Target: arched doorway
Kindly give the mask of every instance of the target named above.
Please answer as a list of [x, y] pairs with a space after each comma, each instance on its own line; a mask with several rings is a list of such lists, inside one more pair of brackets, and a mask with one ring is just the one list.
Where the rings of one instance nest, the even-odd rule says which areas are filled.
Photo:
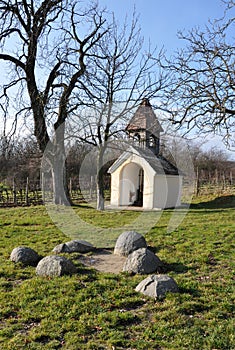
[[130, 163], [125, 165], [121, 172], [120, 176], [119, 189], [120, 196], [119, 197], [119, 205], [130, 205], [143, 207], [144, 183], [144, 171], [142, 167], [136, 163]]

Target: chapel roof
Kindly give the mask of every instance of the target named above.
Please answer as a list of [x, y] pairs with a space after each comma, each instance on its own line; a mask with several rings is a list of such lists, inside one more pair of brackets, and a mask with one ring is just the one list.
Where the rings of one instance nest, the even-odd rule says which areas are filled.
[[163, 131], [163, 130], [156, 116], [148, 99], [144, 98], [137, 109], [135, 113], [128, 124], [126, 128], [126, 131], [134, 131], [147, 130], [153, 134], [155, 134]]
[[144, 158], [156, 173], [156, 174], [175, 175], [181, 175], [180, 172], [176, 166], [175, 166], [164, 157], [159, 155], [157, 156], [150, 150], [147, 148], [144, 149], [140, 147], [132, 146], [120, 156], [109, 169], [109, 173], [113, 173], [114, 172], [130, 157], [134, 154], [139, 156], [142, 158]]

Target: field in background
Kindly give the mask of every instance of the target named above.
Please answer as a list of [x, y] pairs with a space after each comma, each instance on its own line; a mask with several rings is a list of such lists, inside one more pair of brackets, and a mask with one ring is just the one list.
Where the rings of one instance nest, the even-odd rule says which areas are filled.
[[[42, 191], [40, 181], [28, 177], [24, 179], [13, 178], [12, 182], [0, 182], [0, 207], [19, 206], [41, 205], [45, 202], [52, 200], [53, 196], [51, 183], [46, 183], [47, 191]], [[185, 194], [194, 192], [196, 196], [207, 195], [214, 195], [219, 196], [227, 194], [235, 194], [235, 182], [233, 173], [228, 173], [227, 178], [223, 172], [215, 177], [209, 177], [202, 170], [199, 177], [199, 172], [195, 173], [196, 177], [193, 185], [192, 179], [184, 179], [183, 196]], [[69, 178], [68, 188], [72, 202], [76, 205], [86, 202], [92, 202], [96, 201], [96, 185], [95, 176], [91, 176], [93, 177], [81, 179], [77, 178]], [[105, 200], [110, 201], [110, 176], [105, 176]], [[81, 187], [83, 190], [80, 189], [79, 180], [81, 181]]]
[[[43, 206], [8, 208], [0, 208], [0, 348], [5, 350], [20, 349], [64, 349], [68, 350], [87, 349], [116, 349], [159, 350], [188, 349], [193, 350], [204, 349], [235, 350], [234, 324], [235, 244], [235, 194], [223, 194], [219, 196], [206, 195], [195, 198], [188, 213], [179, 227], [172, 232], [167, 231], [169, 220], [172, 215], [172, 210], [164, 210], [157, 224], [144, 236], [151, 248], [165, 264], [166, 273], [176, 280], [180, 288], [180, 294], [168, 294], [164, 300], [156, 301], [135, 292], [135, 287], [145, 276], [132, 276], [122, 273], [118, 275], [99, 273], [93, 269], [81, 265], [76, 254], [64, 256], [71, 258], [78, 268], [78, 275], [47, 279], [36, 277], [34, 267], [23, 268], [9, 261], [9, 255], [14, 247], [24, 245], [33, 248], [41, 255], [50, 255], [54, 245], [70, 240], [52, 222]], [[127, 224], [137, 218], [141, 213], [128, 211], [118, 212], [98, 212], [86, 206], [78, 206], [73, 208], [83, 220], [99, 227], [113, 227], [121, 222]], [[99, 236], [96, 242], [99, 246]]]

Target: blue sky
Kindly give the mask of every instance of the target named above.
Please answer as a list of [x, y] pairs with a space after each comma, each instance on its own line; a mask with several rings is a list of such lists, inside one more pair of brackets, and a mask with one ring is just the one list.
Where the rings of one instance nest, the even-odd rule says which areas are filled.
[[132, 12], [135, 5], [137, 15], [139, 13], [139, 22], [141, 26], [142, 33], [146, 41], [150, 40], [153, 46], [157, 46], [158, 48], [165, 47], [169, 53], [172, 52], [183, 45], [183, 42], [177, 38], [177, 30], [189, 30], [193, 27], [198, 26], [202, 27], [207, 24], [209, 19], [214, 19], [221, 18], [223, 15], [225, 6], [221, 0], [99, 0], [100, 5], [107, 7], [107, 10], [114, 12], [117, 19], [121, 22], [124, 20], [126, 14], [130, 15]]

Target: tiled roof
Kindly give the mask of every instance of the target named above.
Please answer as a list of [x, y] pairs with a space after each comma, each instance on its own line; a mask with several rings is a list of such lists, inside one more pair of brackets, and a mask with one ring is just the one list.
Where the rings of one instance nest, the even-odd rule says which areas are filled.
[[163, 131], [163, 130], [156, 116], [148, 99], [143, 99], [141, 103], [137, 109], [134, 115], [131, 119], [129, 123], [126, 128], [126, 131], [134, 131], [147, 130], [153, 134], [155, 134]]
[[169, 161], [164, 157], [160, 155], [156, 156], [152, 151], [148, 149], [147, 149], [140, 148], [136, 149], [141, 157], [145, 159], [149, 164], [156, 172], [158, 174], [175, 175], [179, 175], [179, 171], [176, 166], [175, 166]]
[[112, 173], [118, 169], [131, 155], [135, 154], [145, 159], [154, 170], [155, 170], [156, 174], [176, 175], [180, 175], [178, 169], [164, 157], [159, 155], [157, 156], [152, 152], [148, 149], [144, 149], [139, 147], [136, 147], [132, 146], [120, 156], [109, 169], [109, 173]]

